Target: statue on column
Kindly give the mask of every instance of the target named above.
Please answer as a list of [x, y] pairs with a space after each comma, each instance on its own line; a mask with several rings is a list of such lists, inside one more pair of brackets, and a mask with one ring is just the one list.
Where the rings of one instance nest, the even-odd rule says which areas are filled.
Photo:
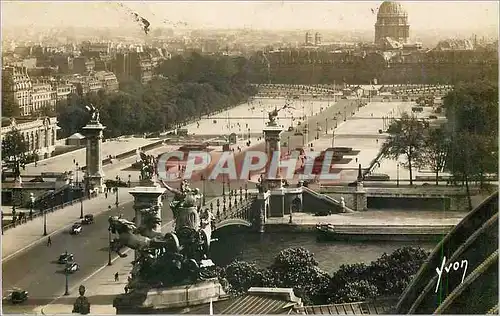
[[89, 106], [86, 106], [86, 108], [89, 113], [91, 117], [91, 122], [96, 123], [100, 123], [100, 114], [98, 109], [97, 109], [91, 102]]
[[276, 106], [274, 110], [268, 113], [269, 121], [267, 125], [270, 126], [275, 126], [277, 125], [276, 120], [278, 116], [280, 111], [287, 108], [294, 109], [294, 108], [289, 105], [291, 104], [286, 103], [284, 106], [279, 109]]
[[195, 283], [200, 280], [216, 277], [215, 264], [208, 258], [212, 229], [212, 225], [206, 225], [206, 214], [200, 215], [199, 201], [202, 196], [197, 188], [192, 189], [186, 181], [182, 181], [180, 189], [176, 189], [163, 182], [164, 187], [176, 195], [170, 205], [176, 222], [174, 232], [164, 234], [153, 231], [161, 221], [157, 215], [159, 208], [153, 208], [141, 210], [142, 224], [139, 228], [133, 223], [125, 219], [114, 216], [109, 218], [110, 230], [119, 235], [118, 241], [121, 246], [126, 246], [138, 251], [139, 256], [133, 263], [132, 276], [127, 287], [129, 293], [133, 293], [136, 288], [155, 288]]
[[153, 155], [147, 155], [142, 152], [140, 152], [141, 162], [142, 162], [141, 171], [141, 180], [155, 180], [156, 176], [156, 165], [157, 161]]

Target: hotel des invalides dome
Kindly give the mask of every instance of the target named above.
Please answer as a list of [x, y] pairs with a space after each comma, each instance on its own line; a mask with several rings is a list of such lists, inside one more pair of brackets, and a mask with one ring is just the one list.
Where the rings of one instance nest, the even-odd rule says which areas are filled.
[[311, 84], [341, 83], [343, 82], [355, 84], [369, 83], [376, 79], [379, 84], [452, 84], [459, 81], [467, 81], [477, 78], [485, 78], [498, 81], [498, 41], [489, 43], [474, 36], [470, 39], [459, 39], [439, 38], [439, 34], [436, 35], [437, 45], [430, 46], [411, 39], [420, 37], [411, 33], [411, 17], [400, 2], [384, 1], [378, 8], [371, 11], [377, 16], [374, 25], [374, 38], [372, 42], [327, 42], [320, 32], [310, 31], [306, 33], [304, 43], [295, 48], [276, 48], [256, 55], [252, 59], [256, 68], [261, 68], [260, 72], [256, 71], [256, 76], [267, 77], [269, 68], [272, 81], [277, 83], [300, 84], [300, 78], [307, 78]]

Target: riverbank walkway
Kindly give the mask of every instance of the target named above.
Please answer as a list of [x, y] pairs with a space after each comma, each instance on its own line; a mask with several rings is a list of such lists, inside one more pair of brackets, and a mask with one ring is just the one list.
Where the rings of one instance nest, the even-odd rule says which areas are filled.
[[[316, 227], [317, 224], [328, 223], [335, 225], [372, 226], [448, 226], [458, 224], [469, 212], [453, 212], [431, 211], [407, 210], [368, 210], [368, 211], [349, 213], [334, 214], [326, 216], [316, 216], [310, 213], [292, 213], [292, 225]], [[289, 216], [278, 218], [269, 218], [265, 225], [289, 224]]]

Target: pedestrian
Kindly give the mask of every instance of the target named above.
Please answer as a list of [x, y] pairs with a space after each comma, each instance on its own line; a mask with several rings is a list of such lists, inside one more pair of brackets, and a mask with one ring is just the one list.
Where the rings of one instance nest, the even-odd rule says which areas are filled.
[[51, 238], [52, 237], [48, 236], [47, 243], [47, 247], [50, 247], [52, 244]]
[[108, 197], [108, 193], [109, 192], [105, 191], [105, 196], [106, 200]]
[[119, 275], [117, 271], [114, 276], [114, 278], [115, 282], [119, 281]]

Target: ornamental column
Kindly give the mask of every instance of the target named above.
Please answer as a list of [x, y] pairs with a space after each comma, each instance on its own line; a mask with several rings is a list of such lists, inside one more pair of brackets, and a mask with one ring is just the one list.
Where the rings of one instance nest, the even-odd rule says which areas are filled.
[[93, 190], [97, 189], [99, 192], [103, 192], [103, 178], [104, 176], [102, 164], [102, 148], [103, 130], [106, 128], [97, 120], [92, 120], [82, 129], [87, 141], [86, 146], [86, 165], [85, 178], [86, 190]]

